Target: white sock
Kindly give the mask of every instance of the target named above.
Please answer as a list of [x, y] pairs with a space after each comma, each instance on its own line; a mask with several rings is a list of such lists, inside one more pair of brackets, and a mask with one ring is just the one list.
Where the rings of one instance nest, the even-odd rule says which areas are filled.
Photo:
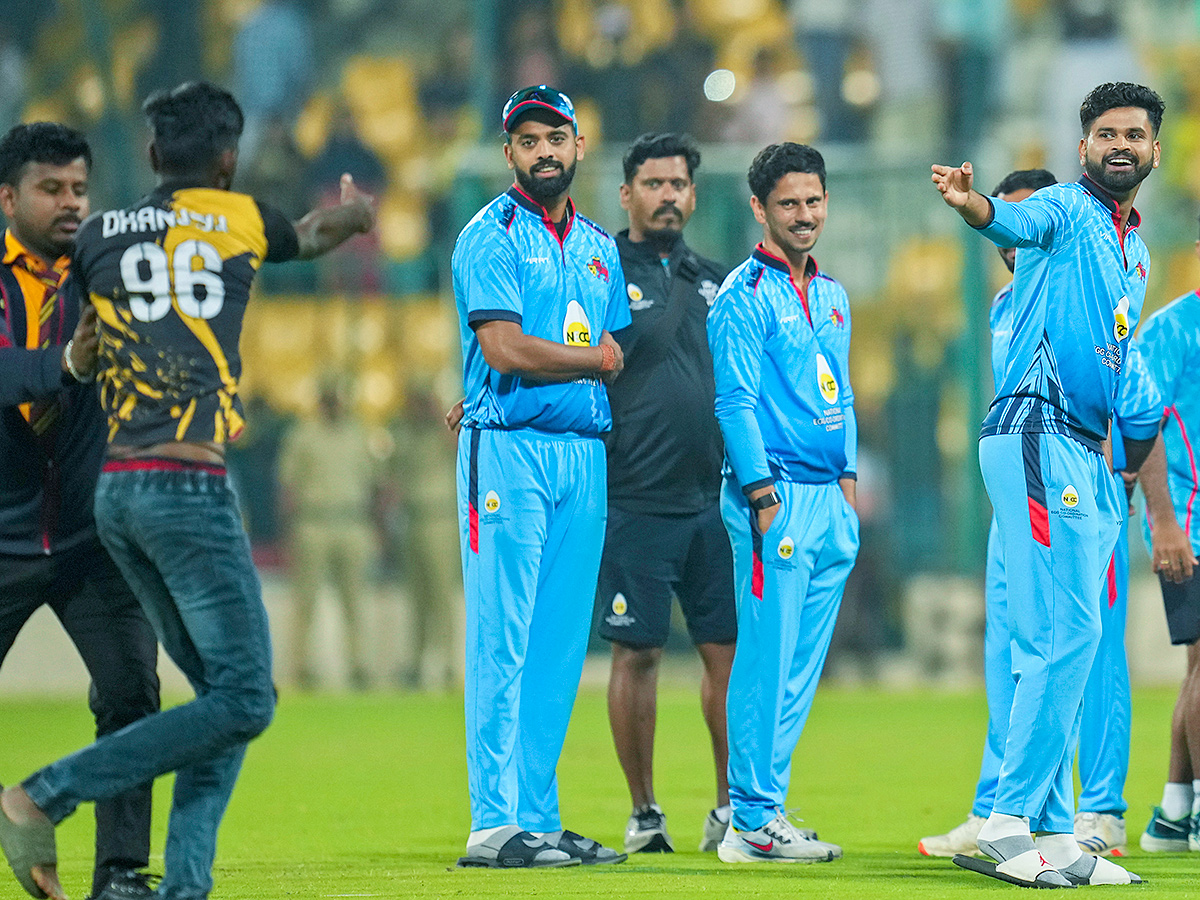
[[1164, 815], [1168, 820], [1177, 821], [1190, 815], [1193, 807], [1195, 791], [1192, 785], [1185, 782], [1179, 783], [1167, 782], [1164, 787], [1161, 807]]
[[1191, 810], [1191, 814], [1194, 815], [1200, 814], [1200, 779], [1196, 779], [1192, 782], [1193, 796], [1193, 800]]
[[993, 841], [1008, 837], [1026, 835], [1030, 834], [1028, 818], [998, 813], [993, 811], [980, 830], [979, 839]]
[[732, 812], [732, 808], [730, 804], [726, 804], [716, 807], [713, 811], [715, 817], [722, 823], [727, 824], [730, 820]]
[[501, 826], [495, 828], [483, 829], [471, 832], [468, 838], [467, 845], [469, 847], [487, 840], [492, 836], [508, 826]]
[[1059, 869], [1066, 868], [1082, 856], [1082, 852], [1075, 840], [1073, 834], [1049, 833], [1038, 836], [1035, 840], [1036, 847], [1050, 864]]

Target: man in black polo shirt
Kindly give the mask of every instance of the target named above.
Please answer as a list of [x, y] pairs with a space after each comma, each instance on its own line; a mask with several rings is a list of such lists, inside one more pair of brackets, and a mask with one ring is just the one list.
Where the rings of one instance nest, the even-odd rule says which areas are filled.
[[701, 157], [691, 139], [670, 133], [639, 136], [625, 155], [621, 202], [629, 216], [629, 228], [617, 236], [632, 317], [623, 346], [626, 364], [621, 377], [608, 387], [614, 426], [607, 438], [608, 522], [598, 590], [598, 631], [613, 644], [607, 707], [617, 752], [629, 786], [633, 807], [624, 838], [626, 852], [672, 852], [674, 848], [652, 788], [657, 668], [669, 630], [672, 594], [679, 598], [690, 635], [703, 659], [702, 708], [712, 739], [717, 781], [717, 804], [705, 822], [701, 851], [715, 851], [729, 820], [725, 697], [736, 635], [731, 549], [720, 517], [719, 494], [723, 447], [714, 412], [714, 376], [706, 334], [707, 311], [728, 269], [696, 255], [684, 242], [681, 232], [696, 206], [693, 175]]

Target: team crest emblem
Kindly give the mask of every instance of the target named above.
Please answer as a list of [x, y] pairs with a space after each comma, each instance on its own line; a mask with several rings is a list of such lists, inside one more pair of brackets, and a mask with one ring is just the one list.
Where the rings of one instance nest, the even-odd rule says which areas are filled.
[[816, 359], [817, 365], [818, 387], [822, 397], [829, 405], [837, 402], [839, 394], [838, 384], [823, 354], [817, 354]]
[[1079, 495], [1073, 485], [1068, 484], [1062, 491], [1061, 500], [1064, 505], [1070, 508], [1075, 507], [1079, 501]]
[[587, 270], [593, 275], [601, 279], [607, 284], [609, 280], [609, 270], [598, 256], [593, 256], [591, 260], [587, 265]]
[[1129, 334], [1129, 325], [1128, 314], [1129, 302], [1127, 296], [1122, 296], [1119, 301], [1114, 311], [1115, 321], [1113, 332], [1115, 338], [1117, 342], [1121, 342], [1127, 338]]
[[626, 599], [619, 591], [614, 597], [611, 604], [611, 608], [613, 613], [618, 616], [624, 616], [628, 610], [628, 605]]
[[784, 537], [780, 542], [778, 546], [777, 552], [780, 558], [785, 560], [789, 559], [794, 555], [795, 549], [794, 541], [789, 537]]
[[501, 504], [500, 499], [496, 491], [492, 490], [487, 493], [484, 502], [484, 508], [487, 513], [493, 513], [497, 512]]
[[571, 300], [568, 305], [563, 328], [563, 343], [572, 346], [590, 346], [590, 322], [582, 306], [577, 301]]
[[844, 327], [844, 316], [836, 307], [832, 307], [830, 314], [830, 320], [833, 325], [837, 327]]
[[1140, 279], [1144, 282], [1147, 278], [1148, 273], [1146, 268], [1143, 263], [1139, 261], [1135, 266], [1135, 270]]

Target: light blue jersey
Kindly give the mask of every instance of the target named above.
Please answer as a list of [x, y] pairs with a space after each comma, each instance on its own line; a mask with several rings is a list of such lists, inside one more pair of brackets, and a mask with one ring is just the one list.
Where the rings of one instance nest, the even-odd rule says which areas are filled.
[[992, 339], [991, 362], [994, 388], [998, 390], [1003, 381], [1009, 346], [1012, 334], [1012, 284], [1011, 282], [995, 294], [989, 310], [989, 323]]
[[727, 456], [740, 487], [746, 493], [779, 479], [796, 483], [822, 484], [855, 475], [857, 434], [852, 391], [848, 375], [851, 322], [847, 294], [838, 282], [818, 271], [811, 257], [807, 297], [793, 281], [786, 263], [758, 246], [749, 259], [728, 275], [708, 316], [708, 337], [713, 356], [716, 387], [716, 414], [724, 436]]
[[[602, 330], [615, 332], [631, 324], [617, 244], [601, 228], [577, 213], [569, 200], [567, 222], [562, 239], [539, 205], [515, 186], [483, 208], [464, 228], [456, 243], [452, 261], [454, 290], [458, 309], [464, 361], [464, 426], [504, 429], [531, 428], [545, 432], [594, 436], [611, 428], [611, 413], [604, 384], [592, 377], [565, 383], [551, 383], [498, 372], [487, 365], [473, 329], [492, 319], [516, 322], [527, 335], [573, 346], [598, 346]], [[537, 304], [527, 304], [526, 298], [536, 298]]]
[[1143, 326], [1138, 338], [1142, 353], [1161, 391], [1166, 417], [1162, 430], [1168, 470], [1168, 483], [1178, 522], [1190, 539], [1194, 551], [1200, 552], [1200, 504], [1197, 499], [1200, 488], [1196, 442], [1200, 432], [1200, 341], [1200, 295], [1193, 292], [1176, 299], [1150, 316]]
[[1141, 217], [1133, 210], [1124, 235], [1119, 234], [1117, 203], [1084, 175], [1079, 182], [1044, 187], [1018, 204], [988, 197], [993, 209], [993, 221], [978, 230], [1000, 247], [1018, 247], [1012, 304], [1012, 340], [996, 398], [984, 422], [982, 434], [1055, 433], [1070, 436], [1096, 451], [1107, 434], [1128, 339], [1140, 318], [1150, 261], [1149, 252], [1136, 231]]

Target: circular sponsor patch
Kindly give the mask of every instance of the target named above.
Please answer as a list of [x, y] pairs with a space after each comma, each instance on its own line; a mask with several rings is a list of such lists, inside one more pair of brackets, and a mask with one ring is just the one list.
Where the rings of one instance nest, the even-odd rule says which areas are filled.
[[641, 300], [644, 296], [643, 292], [639, 286], [633, 283], [629, 283], [627, 286], [627, 294], [630, 300], [635, 302]]
[[1129, 334], [1129, 323], [1128, 314], [1129, 302], [1127, 297], [1122, 296], [1119, 301], [1117, 306], [1114, 310], [1114, 320], [1115, 318], [1113, 333], [1115, 339], [1118, 343], [1124, 340]]
[[823, 354], [817, 354], [816, 358], [819, 390], [822, 397], [829, 405], [837, 402], [839, 393], [838, 384]]
[[785, 537], [780, 541], [777, 552], [780, 558], [785, 559], [789, 559], [794, 555], [795, 549], [794, 541], [789, 537]]
[[622, 593], [618, 592], [613, 598], [611, 606], [612, 611], [615, 615], [624, 616], [628, 609], [628, 605], [626, 600]]
[[489, 491], [485, 497], [484, 506], [485, 511], [489, 513], [495, 513], [500, 507], [500, 499], [497, 493], [494, 491]]
[[563, 326], [563, 343], [572, 346], [590, 346], [591, 339], [590, 330], [590, 323], [583, 307], [575, 300], [571, 300], [568, 304]]
[[1064, 488], [1061, 496], [1061, 500], [1064, 505], [1068, 507], [1075, 507], [1079, 501], [1079, 496], [1074, 486], [1069, 484]]

